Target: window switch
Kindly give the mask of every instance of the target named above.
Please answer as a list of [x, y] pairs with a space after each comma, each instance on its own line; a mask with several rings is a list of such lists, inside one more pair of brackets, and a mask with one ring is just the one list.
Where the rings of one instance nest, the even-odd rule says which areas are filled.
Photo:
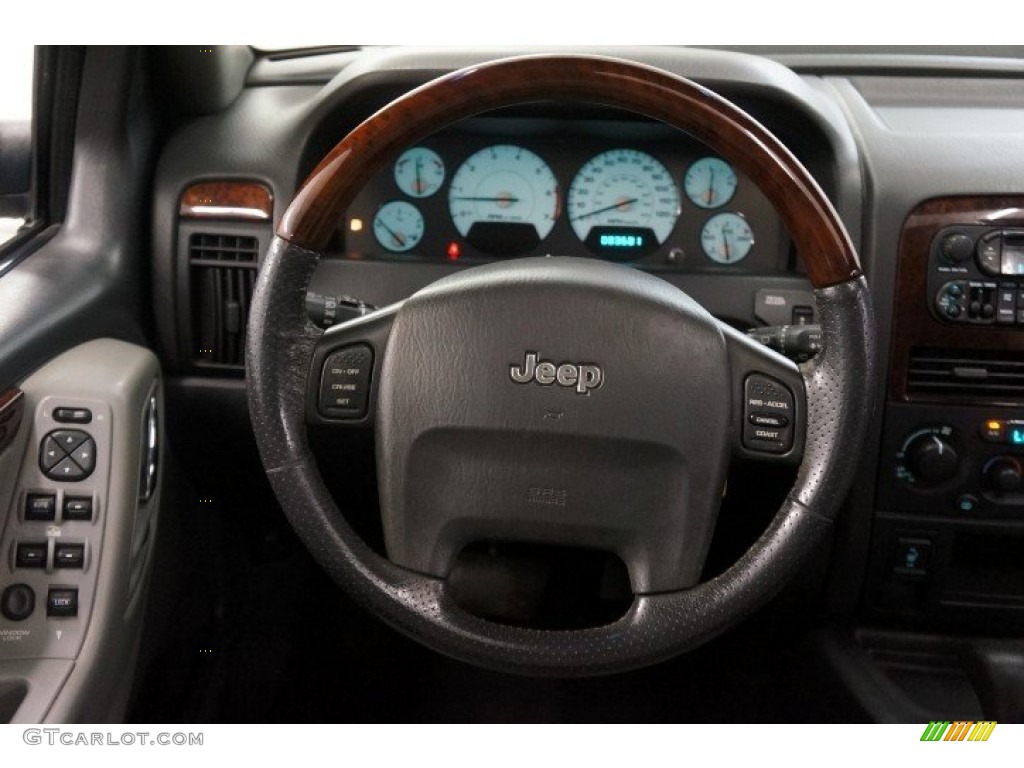
[[81, 569], [84, 565], [84, 544], [59, 544], [55, 550], [54, 565], [56, 568], [75, 569]]
[[28, 521], [52, 521], [55, 519], [56, 503], [56, 495], [52, 494], [29, 494], [27, 498], [25, 512], [25, 519]]
[[21, 543], [17, 544], [15, 561], [18, 568], [45, 568], [47, 559], [47, 545], [44, 541], [43, 543]]
[[70, 497], [66, 496], [64, 500], [63, 509], [63, 521], [90, 521], [93, 516], [92, 497]]

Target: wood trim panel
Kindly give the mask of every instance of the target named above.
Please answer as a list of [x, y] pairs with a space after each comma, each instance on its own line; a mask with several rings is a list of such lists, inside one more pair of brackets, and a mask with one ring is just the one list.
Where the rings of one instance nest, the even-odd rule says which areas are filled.
[[24, 408], [24, 393], [19, 389], [15, 387], [0, 393], [0, 453], [2, 453], [14, 439], [20, 425]]
[[1024, 228], [1024, 197], [959, 196], [929, 200], [915, 208], [906, 220], [900, 240], [891, 349], [889, 387], [890, 398], [898, 401], [941, 402], [987, 405], [1001, 403], [999, 399], [933, 394], [908, 394], [909, 356], [913, 347], [1024, 352], [1024, 330], [1014, 330], [996, 326], [954, 325], [937, 320], [930, 311], [927, 290], [927, 269], [931, 243], [936, 233], [947, 226], [962, 225], [988, 225]]
[[407, 146], [456, 121], [492, 109], [524, 103], [553, 100], [588, 102], [634, 111], [676, 127], [702, 141], [748, 175], [778, 210], [804, 259], [811, 282], [818, 288], [849, 281], [861, 274], [855, 251], [829, 200], [796, 158], [766, 129], [749, 115], [700, 85], [656, 69], [624, 61], [590, 56], [525, 56], [471, 67], [446, 75], [404, 95], [360, 124], [329, 153], [309, 176], [283, 216], [276, 233], [285, 240], [313, 251], [323, 250], [342, 213], [369, 177]]
[[181, 198], [179, 210], [179, 215], [184, 218], [225, 219], [229, 220], [270, 221], [273, 214], [273, 198], [270, 189], [261, 183], [255, 182], [216, 181], [196, 183], [186, 189]]

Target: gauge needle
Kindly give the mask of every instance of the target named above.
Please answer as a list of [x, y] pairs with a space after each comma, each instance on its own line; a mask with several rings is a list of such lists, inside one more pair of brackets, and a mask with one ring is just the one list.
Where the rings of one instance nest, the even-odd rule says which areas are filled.
[[384, 229], [392, 238], [398, 247], [403, 247], [405, 244], [405, 237], [399, 233], [394, 231], [383, 222], [378, 220], [378, 225]]
[[726, 263], [730, 260], [731, 256], [728, 240], [727, 233], [723, 230], [723, 240], [725, 259]]
[[415, 163], [415, 170], [416, 174], [415, 179], [415, 189], [418, 194], [422, 194], [424, 190], [421, 176], [422, 162], [421, 158], [417, 156]]
[[572, 218], [571, 221], [578, 221], [616, 208], [622, 208], [637, 202], [639, 199], [634, 197], [616, 202], [616, 203], [598, 209]]
[[707, 195], [707, 205], [711, 205], [713, 200], [714, 188], [714, 170], [709, 170], [709, 187]]
[[509, 204], [519, 202], [519, 198], [506, 195], [498, 195], [500, 196], [488, 197], [471, 196], [459, 197], [451, 197], [452, 200], [462, 201], [491, 202], [504, 203]]

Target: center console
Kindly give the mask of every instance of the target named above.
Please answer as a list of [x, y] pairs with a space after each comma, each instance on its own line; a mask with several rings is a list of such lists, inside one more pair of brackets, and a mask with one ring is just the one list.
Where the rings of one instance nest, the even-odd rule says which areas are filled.
[[1024, 198], [960, 197], [927, 201], [907, 218], [900, 245], [894, 330], [866, 597], [869, 609], [877, 619], [915, 620], [922, 628], [970, 631], [988, 635], [1017, 634], [1024, 625], [1024, 422]]

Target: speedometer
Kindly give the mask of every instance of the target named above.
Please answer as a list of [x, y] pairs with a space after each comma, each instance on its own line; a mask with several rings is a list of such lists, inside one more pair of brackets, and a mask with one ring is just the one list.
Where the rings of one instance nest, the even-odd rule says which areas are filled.
[[673, 229], [680, 213], [679, 192], [670, 174], [663, 164], [649, 154], [631, 149], [615, 149], [600, 154], [588, 161], [577, 174], [569, 188], [567, 203], [567, 214], [572, 227], [578, 237], [595, 254], [620, 258], [628, 258], [649, 254], [666, 241]]
[[512, 145], [494, 145], [478, 151], [463, 162], [452, 178], [449, 193], [449, 209], [455, 227], [466, 240], [483, 252], [501, 255], [518, 255], [535, 248], [550, 232], [557, 218], [560, 206], [558, 185], [552, 170], [538, 155], [527, 149]]

